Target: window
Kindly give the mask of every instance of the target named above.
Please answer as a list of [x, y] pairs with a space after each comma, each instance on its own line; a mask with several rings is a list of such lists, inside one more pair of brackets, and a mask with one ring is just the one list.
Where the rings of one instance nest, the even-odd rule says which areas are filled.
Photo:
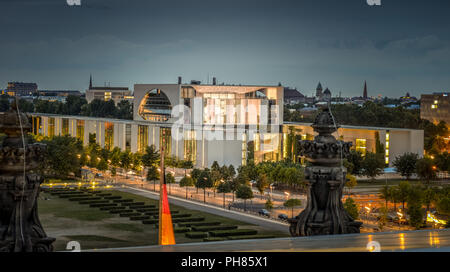
[[76, 135], [78, 139], [82, 142], [84, 142], [84, 131], [85, 121], [83, 120], [78, 120], [76, 121], [77, 125], [77, 128]]
[[114, 145], [114, 124], [110, 122], [106, 122], [105, 125], [105, 149], [110, 150], [112, 150]]
[[157, 122], [165, 122], [170, 118], [171, 114], [172, 106], [168, 98], [164, 92], [159, 89], [154, 89], [149, 92], [144, 98], [141, 103], [139, 107], [139, 115], [146, 120]]
[[196, 139], [196, 133], [195, 129], [190, 131], [184, 131], [184, 159], [187, 160], [192, 161], [195, 166], [197, 150]]
[[139, 125], [138, 128], [138, 152], [139, 152], [143, 153], [148, 145], [148, 126]]
[[62, 121], [62, 135], [68, 135], [69, 133], [69, 120], [67, 118], [63, 118]]
[[166, 155], [170, 155], [171, 153], [171, 128], [162, 128], [164, 127], [160, 128], [160, 147], [161, 145], [164, 149], [164, 154]]
[[131, 124], [126, 124], [125, 129], [125, 148], [127, 151], [131, 151]]
[[355, 149], [360, 152], [364, 155], [366, 154], [366, 139], [356, 139], [356, 145], [355, 143], [356, 148]]
[[48, 135], [49, 137], [53, 137], [55, 134], [55, 118], [53, 118], [49, 117], [48, 120]]

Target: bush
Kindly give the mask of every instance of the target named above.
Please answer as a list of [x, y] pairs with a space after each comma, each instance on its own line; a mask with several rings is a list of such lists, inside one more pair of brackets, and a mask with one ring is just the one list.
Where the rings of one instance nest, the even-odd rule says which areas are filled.
[[73, 198], [69, 198], [69, 201], [86, 201], [95, 200], [99, 200], [102, 198], [100, 197], [77, 197]]
[[113, 200], [121, 199], [123, 197], [119, 196], [107, 196], [103, 198]]
[[220, 226], [221, 225], [217, 226], [195, 226], [191, 228], [195, 231], [208, 231], [225, 230], [231, 230], [239, 228], [237, 226], [229, 225], [224, 225]]
[[133, 202], [133, 200], [131, 199], [114, 199], [113, 202], [118, 203]]
[[208, 234], [204, 232], [186, 232], [185, 235], [187, 238], [196, 239], [200, 239], [208, 237]]
[[209, 234], [214, 237], [218, 237], [235, 236], [249, 235], [253, 235], [257, 234], [257, 230], [249, 229], [236, 229], [234, 230], [226, 230], [214, 231], [210, 231]]

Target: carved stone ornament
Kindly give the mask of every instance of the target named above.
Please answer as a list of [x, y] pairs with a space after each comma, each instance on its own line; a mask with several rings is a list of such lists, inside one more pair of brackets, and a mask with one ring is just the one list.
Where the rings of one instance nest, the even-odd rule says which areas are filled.
[[332, 134], [340, 127], [335, 122], [330, 110], [327, 105], [319, 114], [316, 118], [312, 126], [318, 134], [313, 141], [305, 140], [299, 141], [300, 151], [300, 155], [305, 156], [312, 166], [305, 167], [305, 177], [307, 185], [308, 195], [306, 208], [296, 217], [289, 220], [290, 226], [290, 232], [292, 236], [300, 236], [323, 235], [353, 233], [359, 233], [362, 223], [353, 220], [343, 207], [342, 198], [343, 188], [346, 182], [346, 168], [342, 166], [341, 161], [348, 155], [352, 142], [337, 141]]
[[[40, 185], [43, 181], [43, 177], [33, 171], [39, 164], [42, 159], [46, 146], [42, 144], [29, 144], [25, 143], [25, 150], [22, 140], [22, 131], [25, 134], [31, 130], [31, 126], [26, 115], [22, 113], [18, 114], [15, 102], [13, 102], [9, 111], [0, 113], [0, 133], [7, 134], [0, 146], [0, 252], [46, 252], [53, 251], [52, 243], [56, 240], [47, 236], [38, 218], [37, 205], [37, 200], [40, 189]], [[22, 122], [22, 130], [20, 124]]]

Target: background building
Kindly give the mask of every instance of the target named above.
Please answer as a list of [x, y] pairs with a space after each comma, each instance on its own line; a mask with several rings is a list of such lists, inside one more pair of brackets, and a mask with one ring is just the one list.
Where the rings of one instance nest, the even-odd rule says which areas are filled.
[[11, 96], [36, 96], [38, 87], [36, 83], [32, 83], [14, 82], [8, 82], [7, 88], [3, 92]]
[[98, 99], [106, 101], [113, 100], [117, 106], [120, 101], [125, 100], [132, 102], [133, 98], [131, 90], [127, 87], [112, 87], [108, 86], [100, 87], [94, 87], [92, 84], [92, 78], [91, 76], [89, 87], [86, 91], [86, 99], [88, 103], [92, 102], [94, 99]]
[[445, 93], [441, 93], [425, 94], [421, 95], [420, 116], [422, 119], [426, 119], [436, 124], [444, 120], [447, 124], [447, 126], [450, 126], [450, 98], [449, 93]]

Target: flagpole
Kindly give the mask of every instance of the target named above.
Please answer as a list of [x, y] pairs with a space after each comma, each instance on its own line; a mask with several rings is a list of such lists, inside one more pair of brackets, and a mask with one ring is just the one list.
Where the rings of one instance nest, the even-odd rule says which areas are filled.
[[165, 175], [164, 156], [164, 143], [162, 143], [160, 149], [160, 170], [161, 168], [160, 175], [160, 187], [159, 206], [159, 245], [162, 245], [163, 232], [162, 230], [163, 224], [162, 220], [163, 216], [163, 188]]

